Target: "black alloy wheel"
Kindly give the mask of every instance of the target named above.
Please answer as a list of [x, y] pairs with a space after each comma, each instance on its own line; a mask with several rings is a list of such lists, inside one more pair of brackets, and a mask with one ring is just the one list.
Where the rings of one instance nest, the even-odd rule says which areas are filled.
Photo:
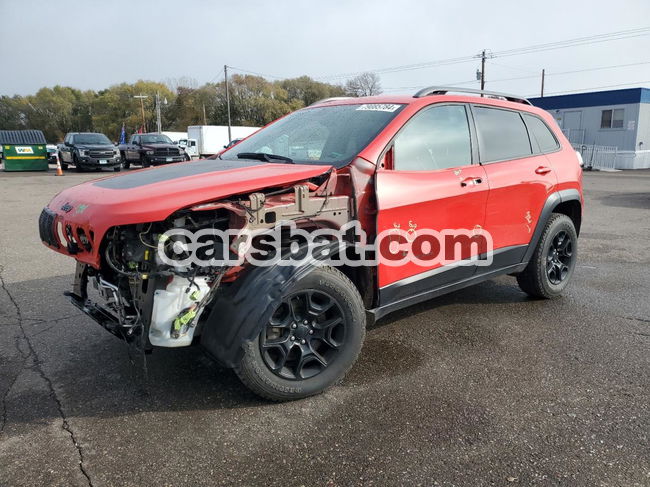
[[547, 265], [546, 270], [549, 281], [555, 285], [560, 284], [568, 275], [573, 253], [573, 244], [571, 238], [566, 231], [560, 231], [552, 240], [547, 256]]
[[544, 229], [527, 266], [522, 272], [517, 275], [517, 281], [521, 289], [532, 297], [549, 299], [559, 296], [569, 283], [576, 267], [578, 236], [575, 225], [572, 219], [565, 214], [553, 213], [544, 226]]
[[260, 338], [261, 353], [265, 363], [272, 372], [282, 378], [292, 380], [303, 380], [316, 376], [327, 368], [329, 364], [335, 360], [346, 337], [346, 326], [343, 310], [334, 298], [321, 290], [306, 289], [285, 297], [270, 320]]

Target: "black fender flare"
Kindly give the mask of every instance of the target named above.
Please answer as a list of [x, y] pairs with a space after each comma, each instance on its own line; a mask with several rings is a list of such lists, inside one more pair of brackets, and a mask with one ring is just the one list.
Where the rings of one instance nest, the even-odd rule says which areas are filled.
[[530, 260], [537, 246], [543, 232], [545, 226], [554, 211], [561, 203], [569, 201], [576, 200], [582, 204], [581, 196], [577, 189], [566, 189], [552, 193], [548, 196], [542, 210], [529, 245], [527, 250], [522, 260], [522, 263], [528, 263]]
[[[236, 367], [243, 357], [244, 344], [256, 338], [275, 310], [283, 293], [299, 280], [321, 265], [326, 257], [312, 257], [300, 266], [276, 265], [265, 267], [249, 267], [232, 284], [217, 291], [207, 318], [201, 325], [200, 343], [207, 352], [223, 365], [230, 368]], [[335, 242], [325, 247], [329, 252], [329, 257], [340, 252], [342, 242]]]

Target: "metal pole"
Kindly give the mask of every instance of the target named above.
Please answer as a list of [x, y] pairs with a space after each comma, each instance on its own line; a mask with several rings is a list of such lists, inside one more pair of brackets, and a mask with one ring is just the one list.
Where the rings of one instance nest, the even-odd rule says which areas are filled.
[[228, 127], [228, 137], [229, 145], [232, 140], [231, 135], [231, 117], [230, 100], [229, 91], [227, 65], [224, 65], [225, 84], [225, 88], [227, 105]]
[[484, 49], [481, 54], [481, 78], [480, 89], [484, 91], [485, 83], [485, 70], [486, 52]]
[[541, 97], [544, 97], [544, 92], [545, 74], [545, 69], [542, 69], [541, 84]]

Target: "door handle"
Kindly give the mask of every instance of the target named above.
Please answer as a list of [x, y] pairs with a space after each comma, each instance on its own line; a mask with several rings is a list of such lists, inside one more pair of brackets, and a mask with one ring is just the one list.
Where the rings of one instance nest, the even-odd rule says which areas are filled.
[[464, 187], [478, 184], [482, 183], [482, 178], [476, 177], [470, 177], [463, 179], [460, 183], [461, 186]]
[[552, 169], [548, 167], [544, 166], [539, 166], [535, 171], [536, 174], [543, 175], [548, 173], [552, 171]]

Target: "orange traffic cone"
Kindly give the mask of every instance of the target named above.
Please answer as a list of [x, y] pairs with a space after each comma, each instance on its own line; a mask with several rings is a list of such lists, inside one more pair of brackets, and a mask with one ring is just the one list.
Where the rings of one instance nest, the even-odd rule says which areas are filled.
[[58, 155], [59, 154], [55, 154], [57, 166], [56, 171], [56, 176], [62, 176], [64, 175], [63, 171], [61, 167], [60, 161]]

